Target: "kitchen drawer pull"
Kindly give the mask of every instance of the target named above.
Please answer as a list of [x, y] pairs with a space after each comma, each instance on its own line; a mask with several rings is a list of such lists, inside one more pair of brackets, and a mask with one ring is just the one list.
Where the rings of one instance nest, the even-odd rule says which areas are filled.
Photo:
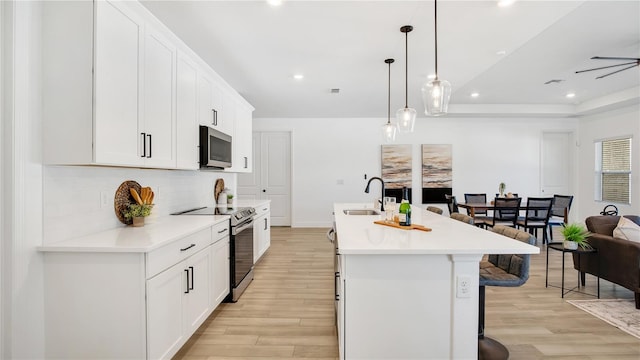
[[264, 219], [264, 230], [268, 230], [268, 222], [266, 216]]
[[218, 231], [218, 234], [224, 233], [224, 232], [228, 231], [228, 228], [224, 228], [224, 229]]
[[186, 273], [186, 291], [183, 293], [188, 294], [190, 289], [189, 284], [189, 271], [188, 269], [184, 269], [184, 270]]
[[185, 248], [180, 249], [181, 253], [183, 251], [185, 251], [196, 246], [196, 244], [192, 243], [191, 245]]
[[245, 156], [244, 159], [244, 168], [247, 169], [248, 167], [248, 157]]
[[218, 113], [216, 109], [212, 109], [213, 113], [213, 120], [212, 125], [217, 126], [218, 124], [217, 117]]

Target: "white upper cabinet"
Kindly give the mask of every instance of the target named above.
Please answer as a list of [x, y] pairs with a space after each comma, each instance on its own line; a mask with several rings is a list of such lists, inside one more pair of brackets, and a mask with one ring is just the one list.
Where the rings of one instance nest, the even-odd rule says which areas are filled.
[[234, 103], [234, 129], [232, 143], [232, 155], [233, 159], [231, 168], [226, 171], [242, 173], [248, 173], [252, 172], [253, 165], [252, 152], [253, 145], [252, 136], [252, 107], [240, 100], [236, 100]]
[[[139, 65], [142, 52], [139, 45], [142, 39], [142, 25], [140, 19], [134, 14], [109, 2], [97, 2], [96, 18], [94, 84], [95, 93], [94, 144], [94, 163], [143, 165], [145, 159], [139, 155], [138, 146], [140, 139], [138, 135], [140, 112], [138, 101], [140, 78]], [[90, 134], [76, 134], [70, 132], [68, 137], [83, 136], [90, 136]]]
[[179, 51], [177, 66], [177, 102], [176, 106], [177, 114], [177, 131], [176, 135], [177, 145], [177, 167], [181, 169], [199, 169], [198, 136], [198, 115], [197, 98], [198, 94], [197, 79], [197, 70], [196, 66], [189, 57]]
[[233, 136], [235, 131], [236, 103], [242, 100], [211, 68], [138, 2], [116, 1], [45, 1], [43, 5], [43, 132], [44, 162], [48, 164], [67, 165], [95, 165], [182, 169], [198, 169], [198, 124], [206, 125]]
[[140, 156], [145, 158], [145, 166], [169, 168], [176, 168], [176, 143], [174, 135], [176, 131], [176, 123], [174, 113], [176, 54], [176, 47], [171, 42], [149, 26], [145, 30], [144, 53], [144, 86], [142, 90], [144, 101], [143, 107], [144, 120], [140, 127], [141, 151]]
[[200, 125], [208, 126], [229, 135], [232, 135], [233, 129], [233, 116], [232, 114], [233, 108], [227, 105], [226, 97], [229, 96], [223, 89], [214, 79], [213, 75], [206, 68], [201, 68], [198, 77], [198, 120]]
[[213, 101], [214, 97], [213, 93], [214, 91], [214, 87], [213, 80], [208, 76], [204, 70], [200, 70], [198, 74], [198, 121], [200, 125], [207, 126], [216, 127], [217, 121], [221, 111], [221, 107], [217, 104], [214, 105]]

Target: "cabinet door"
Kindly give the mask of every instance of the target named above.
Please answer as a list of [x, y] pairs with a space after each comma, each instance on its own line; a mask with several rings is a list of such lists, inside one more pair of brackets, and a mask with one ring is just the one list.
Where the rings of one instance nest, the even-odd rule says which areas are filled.
[[212, 245], [212, 263], [213, 263], [211, 276], [212, 280], [212, 309], [215, 309], [224, 299], [229, 294], [230, 288], [230, 284], [229, 243], [229, 238], [227, 237]]
[[263, 235], [263, 231], [260, 225], [263, 221], [264, 215], [254, 217], [253, 236], [253, 249], [254, 247], [253, 258], [254, 264], [257, 263], [261, 255], [260, 250], [262, 241], [261, 239]]
[[223, 89], [219, 86], [217, 86], [217, 93], [213, 93], [221, 98], [221, 106], [222, 112], [218, 122], [218, 130], [224, 133], [231, 135], [235, 142], [234, 131], [234, 126], [236, 115], [236, 100], [233, 94], [228, 91]]
[[186, 284], [186, 275], [183, 264], [180, 263], [147, 280], [147, 358], [152, 359], [169, 358], [179, 350], [184, 341], [183, 317], [182, 313], [184, 307]]
[[198, 121], [200, 125], [209, 126], [218, 129], [218, 119], [221, 115], [221, 108], [218, 104], [214, 105], [213, 101], [214, 95], [214, 83], [204, 70], [200, 70], [198, 74]]
[[105, 1], [97, 1], [96, 10], [94, 85], [95, 112], [94, 119], [94, 162], [104, 164], [127, 165], [144, 165], [144, 159], [140, 157], [138, 147], [140, 136], [138, 125], [140, 116], [138, 102], [140, 91], [139, 87], [141, 76], [139, 69], [141, 55], [142, 31], [142, 21], [124, 6]]
[[226, 170], [231, 172], [246, 173], [252, 172], [252, 150], [253, 146], [252, 129], [252, 110], [243, 104], [238, 100], [236, 100], [236, 106], [234, 122], [233, 141], [233, 166]]
[[177, 161], [177, 168], [182, 169], [199, 169], [198, 136], [198, 123], [197, 119], [198, 115], [197, 100], [197, 69], [191, 60], [183, 54], [179, 54], [177, 62], [177, 100], [176, 104], [177, 116], [176, 123], [177, 127], [176, 134], [177, 145], [176, 149]]
[[210, 279], [211, 267], [211, 249], [209, 246], [185, 260], [185, 280], [188, 280], [184, 296], [185, 300], [184, 314], [185, 328], [186, 333], [191, 334], [203, 323], [210, 313], [210, 309], [211, 283]]
[[145, 34], [144, 51], [144, 86], [143, 90], [144, 98], [144, 124], [141, 128], [140, 133], [141, 146], [140, 155], [145, 158], [145, 166], [172, 168], [176, 167], [176, 149], [174, 137], [175, 131], [174, 110], [174, 77], [176, 53], [176, 47], [158, 32], [147, 25]]
[[270, 246], [270, 214], [268, 211], [264, 216], [260, 223], [253, 226], [261, 226], [260, 249], [260, 257], [267, 251]]

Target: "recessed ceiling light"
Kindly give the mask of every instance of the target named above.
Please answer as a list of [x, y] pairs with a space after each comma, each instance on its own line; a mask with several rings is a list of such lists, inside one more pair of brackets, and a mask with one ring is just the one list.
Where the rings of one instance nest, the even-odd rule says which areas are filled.
[[267, 0], [267, 3], [272, 6], [278, 6], [282, 5], [283, 1], [281, 0]]
[[571, 92], [570, 92], [566, 94], [566, 97], [569, 98], [573, 98], [577, 95], [575, 93]]
[[480, 94], [478, 92], [474, 92], [469, 95], [473, 98], [475, 98], [479, 97]]
[[496, 52], [496, 55], [503, 56], [501, 55], [506, 55], [507, 51], [506, 53], [506, 50], [500, 50]]
[[294, 73], [293, 78], [297, 80], [301, 80], [305, 77], [304, 76], [303, 74], [295, 74]]
[[511, 5], [516, 1], [514, 0], [498, 0], [497, 3], [498, 6], [501, 7], [506, 7]]
[[431, 74], [426, 77], [429, 79], [435, 79], [436, 75], [435, 74]]

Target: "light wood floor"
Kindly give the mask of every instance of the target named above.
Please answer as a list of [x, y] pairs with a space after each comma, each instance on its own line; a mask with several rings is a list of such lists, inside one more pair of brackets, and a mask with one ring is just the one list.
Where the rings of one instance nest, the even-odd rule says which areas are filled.
[[[221, 305], [174, 358], [183, 360], [254, 359], [337, 359], [338, 353], [334, 319], [333, 300], [334, 288], [332, 246], [325, 238], [326, 229], [297, 229], [273, 227], [271, 247], [255, 268], [255, 279], [237, 303]], [[589, 299], [593, 297], [572, 292], [561, 299], [560, 289], [545, 286], [545, 265], [546, 253], [543, 246], [541, 253], [532, 257], [529, 281], [524, 286], [516, 288], [486, 287], [486, 335], [495, 338], [507, 346], [513, 359], [640, 359], [640, 339], [635, 338], [567, 303], [565, 299]], [[601, 298], [618, 298], [633, 299], [633, 292], [601, 280]], [[549, 278], [551, 284], [560, 284], [561, 266], [561, 254], [550, 249], [549, 258], [550, 263]], [[570, 256], [566, 255], [566, 284], [577, 284], [577, 273], [573, 270]], [[588, 276], [586, 291], [595, 294], [595, 279]], [[562, 236], [554, 232], [556, 240]]]

